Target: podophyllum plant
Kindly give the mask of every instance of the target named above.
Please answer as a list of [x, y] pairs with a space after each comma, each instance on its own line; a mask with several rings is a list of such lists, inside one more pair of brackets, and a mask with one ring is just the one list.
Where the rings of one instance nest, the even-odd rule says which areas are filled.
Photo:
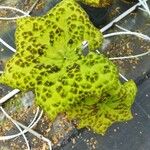
[[[17, 27], [15, 36], [16, 38], [16, 47], [17, 51], [7, 63], [4, 72], [0, 78], [0, 83], [8, 85], [14, 88], [18, 88], [23, 91], [27, 91], [32, 90], [36, 96], [36, 104], [40, 106], [48, 115], [53, 120], [60, 113], [65, 112], [70, 120], [78, 119], [78, 128], [89, 127], [97, 133], [104, 134], [107, 129], [113, 122], [126, 121], [132, 118], [131, 109], [137, 90], [135, 83], [131, 80], [123, 84], [119, 81], [119, 74], [116, 66], [107, 58], [103, 55], [95, 52], [96, 49], [101, 47], [103, 40], [103, 35], [98, 29], [93, 26], [85, 12], [75, 0], [63, 0], [45, 15], [41, 17], [28, 17], [17, 20]], [[81, 48], [81, 44], [85, 39], [89, 44], [89, 53], [84, 56]], [[94, 5], [100, 4], [100, 1], [90, 1], [86, 0], [82, 2]]]

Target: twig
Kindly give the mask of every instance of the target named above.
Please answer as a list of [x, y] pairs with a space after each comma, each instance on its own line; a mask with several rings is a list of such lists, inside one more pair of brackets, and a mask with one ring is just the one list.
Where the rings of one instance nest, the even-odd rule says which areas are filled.
[[140, 7], [138, 9], [143, 11], [147, 13], [148, 12], [144, 9]]
[[17, 121], [14, 120], [19, 126], [27, 130], [34, 135], [40, 139], [48, 143], [49, 147], [49, 150], [52, 150], [51, 141], [50, 140], [46, 138], [42, 135], [27, 127]]
[[116, 24], [115, 26], [120, 29], [127, 32], [131, 32], [131, 31], [124, 28]]
[[10, 92], [2, 98], [0, 100], [0, 105], [1, 105], [15, 95], [21, 91], [18, 89], [14, 89], [14, 90]]
[[30, 14], [33, 10], [40, 0], [36, 0], [29, 10], [28, 10], [27, 14]]
[[27, 16], [31, 16], [29, 14], [17, 8], [12, 7], [8, 6], [0, 6], [0, 9], [4, 9], [13, 10], [21, 13]]
[[125, 76], [120, 73], [119, 72], [120, 77], [126, 81], [128, 81], [128, 80]]
[[[38, 114], [39, 114], [39, 107], [37, 109], [36, 113], [33, 119], [29, 125], [28, 128], [33, 128], [36, 125], [41, 118], [43, 113], [43, 111], [41, 111], [40, 115], [39, 115], [39, 117], [38, 117]], [[28, 132], [26, 129], [21, 132], [18, 133], [13, 135], [9, 135], [9, 136], [0, 136], [0, 140], [9, 140], [17, 137], [20, 136], [23, 133], [25, 134], [26, 132]], [[38, 117], [38, 118], [37, 117]], [[37, 120], [36, 120], [37, 119]]]
[[[132, 12], [138, 7], [142, 5], [140, 2], [134, 5], [134, 6], [130, 8], [126, 11], [120, 15], [108, 24], [101, 29], [99, 30], [102, 32], [104, 32], [110, 28], [116, 23], [121, 20]], [[146, 1], [147, 1], [148, 0], [146, 0]]]
[[111, 37], [119, 35], [134, 35], [138, 37], [143, 38], [145, 40], [150, 41], [150, 37], [141, 33], [134, 32], [128, 31], [129, 32], [126, 31], [124, 32], [117, 32], [106, 34], [102, 37], [106, 38]]
[[1, 43], [5, 46], [10, 50], [13, 52], [17, 52], [16, 51], [13, 47], [8, 44], [2, 39], [0, 37], [0, 43]]
[[[27, 127], [19, 122], [13, 119], [6, 113], [4, 109], [0, 106], [0, 108], [5, 115], [7, 115], [7, 119], [8, 117], [16, 126], [20, 128], [21, 127], [25, 129], [23, 132], [22, 130], [19, 132], [23, 134], [24, 131], [27, 131], [34, 135], [40, 139], [48, 143], [49, 149], [50, 150], [52, 150], [51, 141], [43, 136], [43, 135], [40, 134], [28, 127]], [[37, 123], [41, 117], [43, 113], [43, 111], [41, 111], [41, 113], [39, 117], [35, 123]]]
[[18, 19], [28, 17], [25, 15], [21, 16], [11, 17], [0, 17], [0, 20], [9, 20], [7, 21], [12, 20], [17, 20]]
[[49, 147], [50, 150], [52, 150], [51, 145], [51, 141], [50, 140], [46, 138], [42, 135], [36, 132], [31, 129], [31, 128], [36, 125], [34, 124], [38, 124], [36, 123], [41, 119], [43, 112], [42, 110], [37, 120], [32, 124], [32, 123], [27, 127], [20, 123], [14, 120], [13, 121], [26, 130], [22, 131], [19, 133], [15, 135], [11, 135], [6, 137], [4, 136], [5, 137], [0, 137], [0, 139], [11, 139], [16, 137], [22, 134], [23, 133], [30, 132], [31, 133], [40, 139], [48, 143]]
[[25, 135], [24, 136], [24, 132], [23, 134], [22, 131], [18, 124], [15, 122], [16, 121], [12, 119], [6, 112], [2, 107], [1, 105], [0, 108], [4, 115], [10, 120], [11, 120], [11, 121], [18, 129], [22, 135], [26, 143], [28, 150], [30, 150], [29, 142], [28, 141]]
[[139, 0], [139, 1], [148, 14], [150, 15], [150, 10], [145, 0]]
[[29, 16], [30, 16], [30, 14], [33, 10], [37, 4], [40, 0], [36, 0], [29, 10], [30, 11], [25, 12], [17, 8], [6, 6], [0, 6], [0, 9], [3, 9], [14, 10], [23, 14], [23, 16], [11, 17], [0, 17], [0, 20], [14, 20], [22, 18]]
[[118, 57], [108, 58], [111, 60], [117, 60], [122, 59], [120, 60], [127, 59], [136, 58], [144, 56], [150, 54], [150, 50], [147, 52], [135, 55], [128, 56]]

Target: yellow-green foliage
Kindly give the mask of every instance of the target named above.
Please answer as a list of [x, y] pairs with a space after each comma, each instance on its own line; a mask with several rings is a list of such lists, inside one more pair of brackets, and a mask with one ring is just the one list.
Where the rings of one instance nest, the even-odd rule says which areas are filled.
[[[97, 133], [104, 135], [109, 126], [116, 122], [128, 121], [128, 120], [132, 119], [131, 107], [134, 101], [135, 95], [137, 90], [136, 87], [135, 83], [132, 81], [126, 82], [123, 86], [118, 80], [117, 82], [117, 78], [112, 78], [108, 75], [112, 73], [105, 73], [107, 74], [102, 74], [106, 76], [107, 80], [105, 84], [99, 81], [99, 84], [103, 86], [99, 89], [97, 85], [94, 90], [97, 92], [98, 91], [99, 91], [100, 95], [92, 95], [92, 97], [87, 97], [85, 101], [81, 101], [80, 104], [72, 105], [72, 109], [71, 107], [67, 112], [68, 117], [71, 119], [75, 119], [79, 120], [79, 123], [78, 128], [89, 127], [94, 131]], [[99, 99], [96, 97], [99, 96]], [[89, 93], [91, 92], [90, 90]]]
[[[17, 20], [16, 43], [17, 51], [11, 59], [7, 63], [3, 74], [0, 79], [1, 83], [8, 85], [14, 88], [18, 88], [24, 91], [33, 90], [36, 96], [36, 103], [41, 106], [52, 120], [61, 112], [66, 112], [70, 119], [79, 119], [79, 128], [85, 127], [89, 127], [98, 133], [103, 134], [111, 124], [117, 121], [122, 121], [130, 119], [132, 116], [130, 111], [136, 92], [136, 86], [132, 80], [123, 85], [120, 83], [117, 69], [115, 65], [101, 54], [94, 53], [94, 49], [99, 48], [101, 45], [103, 40], [102, 33], [91, 24], [86, 14], [74, 0], [64, 0], [57, 5], [52, 10], [42, 17], [29, 17]], [[82, 56], [81, 44], [83, 40], [87, 40], [89, 43], [90, 53], [86, 56]]]
[[[69, 59], [73, 60], [75, 50], [77, 47], [81, 47], [82, 40], [88, 40], [90, 49], [93, 50], [100, 47], [102, 43], [103, 39], [102, 35], [97, 28], [94, 27], [89, 20], [87, 15], [80, 7], [77, 3], [72, 0], [68, 1], [66, 0], [61, 2], [46, 15], [39, 17], [30, 17], [17, 20], [16, 41], [17, 53], [8, 61], [5, 70], [5, 74], [3, 78], [6, 84], [13, 86], [14, 88], [18, 88], [22, 90], [27, 90], [32, 89], [35, 84], [37, 75], [35, 70], [38, 66], [42, 66], [38, 68], [46, 67], [50, 70], [49, 65], [56, 65], [57, 62], [57, 67], [61, 68], [65, 60]], [[17, 78], [19, 78], [22, 82], [22, 84], [18, 83], [18, 80], [12, 80]], [[30, 79], [31, 79], [32, 77], [32, 83]]]

